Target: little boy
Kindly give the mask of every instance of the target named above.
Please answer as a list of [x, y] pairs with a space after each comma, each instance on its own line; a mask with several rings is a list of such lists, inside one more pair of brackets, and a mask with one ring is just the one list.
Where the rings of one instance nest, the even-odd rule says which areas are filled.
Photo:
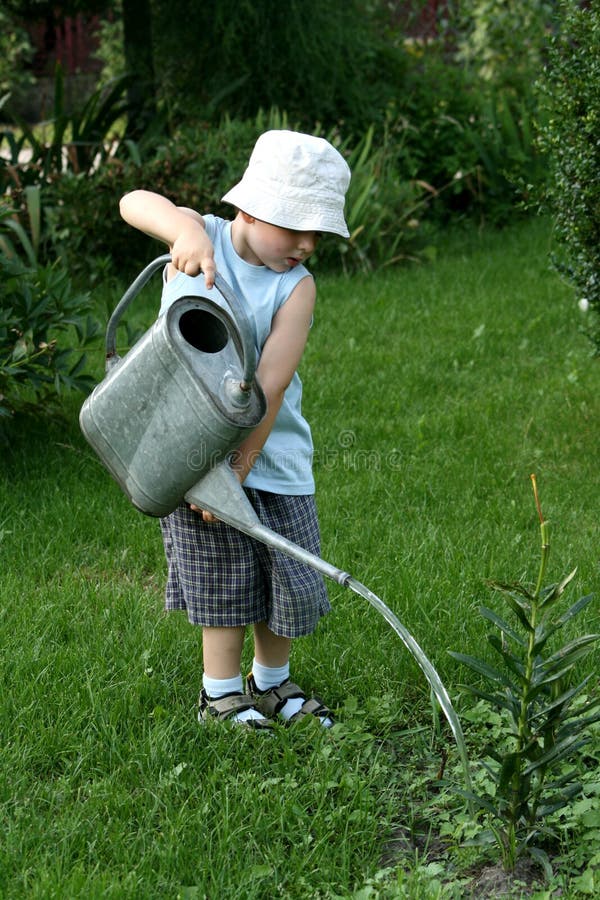
[[[165, 270], [161, 314], [179, 297], [193, 295], [200, 277], [212, 288], [217, 269], [247, 306], [258, 351], [257, 378], [268, 400], [265, 418], [232, 456], [231, 465], [263, 524], [320, 556], [320, 542], [311, 465], [313, 450], [310, 429], [301, 412], [301, 383], [297, 372], [312, 321], [316, 295], [314, 280], [304, 265], [323, 231], [349, 237], [342, 210], [351, 172], [341, 155], [325, 139], [290, 131], [268, 131], [258, 139], [243, 177], [223, 198], [238, 210], [232, 222], [177, 206], [158, 194], [136, 190], [121, 199], [120, 211], [126, 222], [169, 245], [172, 261]], [[185, 609], [191, 623], [202, 626], [204, 680], [199, 701], [199, 719], [226, 719], [255, 728], [270, 728], [275, 717], [292, 723], [307, 715], [315, 716], [326, 727], [333, 721], [329, 710], [318, 697], [309, 698], [290, 678], [291, 639], [311, 633], [330, 607], [322, 577], [312, 569], [216, 520], [209, 512], [182, 505], [161, 522], [168, 567], [166, 609]], [[244, 689], [241, 671], [241, 656], [246, 628], [253, 625], [254, 661]]]

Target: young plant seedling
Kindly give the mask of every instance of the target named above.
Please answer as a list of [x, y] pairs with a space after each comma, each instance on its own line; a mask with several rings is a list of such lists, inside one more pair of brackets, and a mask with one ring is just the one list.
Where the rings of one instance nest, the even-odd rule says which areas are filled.
[[589, 604], [593, 595], [584, 596], [562, 613], [558, 609], [559, 601], [575, 574], [575, 569], [558, 583], [543, 588], [549, 553], [549, 524], [542, 515], [535, 476], [531, 475], [541, 531], [541, 558], [537, 582], [533, 590], [520, 583], [513, 584], [492, 582], [490, 587], [502, 593], [517, 622], [514, 626], [486, 606], [480, 608], [481, 615], [499, 631], [487, 634], [488, 642], [500, 659], [498, 667], [466, 654], [451, 652], [454, 658], [484, 678], [490, 685], [488, 690], [466, 685], [467, 690], [499, 712], [507, 724], [505, 734], [496, 746], [486, 748], [484, 766], [491, 778], [492, 789], [488, 792], [464, 792], [477, 808], [489, 817], [490, 832], [500, 848], [503, 865], [507, 871], [513, 871], [518, 858], [528, 853], [547, 871], [551, 871], [547, 855], [537, 843], [551, 832], [544, 820], [568, 804], [582, 791], [576, 770], [572, 765], [573, 756], [591, 739], [586, 729], [600, 718], [600, 697], [588, 698], [583, 692], [592, 676], [588, 675], [575, 685], [571, 683], [575, 666], [589, 651], [600, 635], [588, 634], [569, 640], [557, 649], [549, 650], [548, 643]]

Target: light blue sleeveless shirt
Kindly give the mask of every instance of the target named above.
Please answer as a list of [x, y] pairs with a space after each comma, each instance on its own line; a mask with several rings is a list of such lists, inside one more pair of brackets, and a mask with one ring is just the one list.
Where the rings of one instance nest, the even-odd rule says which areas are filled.
[[[309, 425], [301, 414], [302, 384], [296, 371], [284, 395], [283, 401], [269, 436], [245, 481], [245, 486], [286, 495], [300, 495], [313, 494], [315, 489], [312, 471], [313, 444]], [[246, 301], [248, 316], [253, 327], [258, 360], [270, 331], [273, 317], [302, 279], [311, 275], [304, 266], [299, 265], [282, 273], [277, 273], [264, 266], [251, 265], [239, 257], [233, 246], [231, 238], [231, 222], [207, 214], [204, 218], [207, 233], [214, 245], [216, 268], [238, 296]], [[198, 286], [204, 285], [204, 275], [192, 277], [180, 272], [167, 283], [165, 272], [160, 312], [161, 316], [177, 298], [198, 294]], [[213, 300], [223, 306], [220, 294], [215, 290]]]

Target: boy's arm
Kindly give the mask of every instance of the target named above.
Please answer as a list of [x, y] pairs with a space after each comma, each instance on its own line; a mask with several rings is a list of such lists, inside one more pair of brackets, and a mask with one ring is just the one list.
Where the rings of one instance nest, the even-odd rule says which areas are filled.
[[300, 281], [288, 299], [275, 315], [270, 333], [264, 345], [257, 371], [257, 378], [266, 396], [268, 405], [265, 417], [233, 455], [232, 467], [243, 484], [268, 437], [282, 403], [284, 394], [300, 362], [309, 332], [316, 296], [315, 284], [312, 278], [308, 277]]
[[170, 200], [158, 194], [142, 190], [136, 190], [124, 196], [120, 202], [120, 213], [127, 223], [149, 235], [169, 245], [172, 258], [172, 265], [178, 270], [192, 276], [198, 275], [200, 271], [204, 272], [207, 288], [213, 287], [215, 273], [214, 248], [205, 230], [203, 217], [191, 209], [175, 206]]
[[[257, 427], [232, 455], [232, 467], [240, 482], [244, 482], [269, 435], [282, 402], [284, 394], [300, 362], [309, 332], [316, 296], [315, 284], [312, 278], [306, 276], [296, 287], [288, 299], [275, 315], [269, 336], [265, 342], [256, 374], [267, 399], [267, 411], [265, 417]], [[205, 510], [192, 506], [196, 512], [201, 513], [205, 522], [217, 521], [215, 516]]]

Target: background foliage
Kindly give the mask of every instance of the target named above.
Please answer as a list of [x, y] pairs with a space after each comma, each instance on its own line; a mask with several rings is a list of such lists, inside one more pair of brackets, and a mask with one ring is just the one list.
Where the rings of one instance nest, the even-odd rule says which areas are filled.
[[[64, 12], [101, 12], [103, 23], [99, 52], [105, 66], [95, 93], [73, 109], [65, 105], [63, 69], [57, 67], [53, 114], [47, 123], [31, 125], [16, 118], [2, 132], [0, 181], [8, 204], [23, 227], [28, 217], [24, 186], [42, 185], [45, 236], [39, 250], [42, 264], [59, 259], [76, 280], [106, 277], [139, 268], [151, 251], [148, 241], [120, 224], [116, 210], [120, 195], [137, 186], [158, 190], [180, 204], [228, 215], [219, 197], [241, 174], [256, 136], [267, 127], [296, 127], [329, 137], [349, 159], [354, 174], [346, 208], [353, 236], [347, 245], [333, 239], [323, 242], [314, 263], [318, 270], [341, 266], [347, 272], [377, 268], [410, 259], [428, 260], [434, 255], [440, 227], [464, 217], [499, 226], [529, 212], [547, 188], [549, 154], [556, 159], [555, 177], [545, 196], [558, 211], [558, 234], [565, 248], [563, 268], [578, 280], [585, 298], [595, 307], [597, 235], [595, 158], [597, 29], [589, 26], [598, 16], [575, 2], [470, 0], [463, 3], [355, 1], [329, 4], [211, 0], [199, 15], [187, 0], [166, 5], [156, 0], [117, 0], [113, 3], [73, 1]], [[43, 0], [10, 0], [10, 14], [58, 16], [57, 10]], [[24, 68], [15, 53], [14, 91]], [[130, 27], [136, 16], [146, 23], [143, 35]], [[546, 92], [544, 104], [532, 86], [536, 79]]]
[[[381, 119], [387, 105], [396, 96], [404, 74], [404, 55], [396, 48], [389, 48], [377, 28], [378, 18], [363, 0], [323, 3], [318, 0], [293, 0], [275, 4], [268, 0], [207, 0], [199, 16], [193, 0], [177, 2], [178, 14], [175, 18], [171, 4], [154, 4], [153, 11], [155, 53], [161, 64], [160, 100], [168, 107], [172, 122], [207, 118], [216, 122], [224, 113], [244, 118], [254, 116], [260, 108], [280, 107], [307, 129], [318, 123], [344, 122], [348, 132], [361, 132], [375, 119]], [[179, 27], [183, 18], [187, 28]]]
[[557, 265], [575, 284], [580, 302], [591, 306], [596, 315], [590, 331], [596, 347], [596, 353], [600, 353], [600, 202], [600, 9], [593, 3], [579, 9], [577, 4], [562, 2], [561, 6], [564, 16], [562, 29], [552, 39], [545, 76], [541, 84], [547, 114], [541, 134], [541, 140], [553, 168], [553, 177], [548, 186], [548, 198], [556, 213]]

